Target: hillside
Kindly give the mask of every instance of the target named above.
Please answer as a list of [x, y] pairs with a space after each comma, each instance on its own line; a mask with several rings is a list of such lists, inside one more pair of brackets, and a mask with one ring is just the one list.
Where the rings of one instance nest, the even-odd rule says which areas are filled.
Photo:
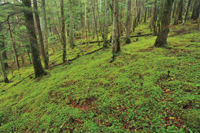
[[[185, 25], [186, 32], [179, 31], [182, 25], [175, 26], [171, 25], [168, 40], [169, 45], [165, 48], [159, 48], [153, 47], [156, 37], [151, 35], [139, 37], [137, 42], [135, 37], [131, 37], [131, 44], [125, 44], [123, 39], [121, 39], [121, 51], [113, 63], [109, 63], [111, 51], [110, 46], [106, 49], [101, 49], [95, 52], [89, 53], [103, 47], [97, 45], [97, 43], [81, 45], [77, 45], [74, 50], [67, 49], [67, 60], [78, 57], [67, 64], [60, 64], [62, 61], [62, 51], [58, 48], [50, 53], [50, 68], [46, 70], [48, 74], [34, 80], [33, 73], [34, 71], [32, 65], [28, 64], [21, 67], [20, 71], [12, 71], [14, 67], [9, 70], [8, 77], [12, 83], [0, 83], [0, 131], [5, 133], [10, 132], [29, 133], [42, 132], [111, 132], [169, 132], [192, 132], [196, 133], [200, 132], [200, 49], [200, 36], [199, 31], [195, 28], [196, 24], [192, 24], [192, 21], [188, 21]], [[146, 34], [150, 33], [148, 25], [140, 25], [132, 35], [137, 35], [137, 33]]]

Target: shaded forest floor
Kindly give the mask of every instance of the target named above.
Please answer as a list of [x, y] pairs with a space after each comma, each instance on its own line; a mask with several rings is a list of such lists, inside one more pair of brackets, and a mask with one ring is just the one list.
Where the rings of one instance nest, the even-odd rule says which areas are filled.
[[[82, 55], [78, 59], [71, 61], [69, 65], [64, 64], [54, 67], [52, 66], [62, 62], [62, 55], [61, 50], [50, 54], [50, 68], [47, 75], [37, 79], [27, 76], [33, 73], [33, 68], [31, 64], [21, 68], [21, 72], [15, 71], [9, 73], [8, 78], [12, 80], [10, 84], [0, 83], [0, 132], [17, 132], [21, 133], [30, 132], [103, 132], [184, 132], [200, 132], [200, 48], [200, 34], [196, 27], [196, 24], [186, 23], [185, 28], [186, 31], [179, 31], [181, 26], [170, 26], [171, 30], [169, 34], [168, 43], [169, 49], [152, 47], [157, 37], [153, 36], [139, 37], [137, 42], [135, 38], [131, 38], [132, 44], [124, 44], [123, 38], [121, 41], [121, 53], [113, 63], [109, 63], [111, 53], [110, 48], [87, 55], [84, 54], [103, 47], [96, 44], [91, 44], [82, 46], [78, 45], [74, 50], [68, 50], [67, 58], [71, 59], [78, 55]], [[140, 25], [132, 35], [136, 35], [139, 32], [146, 34], [151, 32], [147, 29], [148, 25]]]

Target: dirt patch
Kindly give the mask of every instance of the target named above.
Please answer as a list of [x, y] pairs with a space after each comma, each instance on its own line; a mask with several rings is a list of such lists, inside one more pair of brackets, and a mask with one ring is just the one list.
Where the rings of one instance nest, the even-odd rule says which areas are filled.
[[153, 47], [149, 47], [145, 49], [141, 49], [137, 51], [139, 52], [149, 52], [153, 50]]
[[68, 86], [77, 84], [80, 80], [75, 80], [77, 81], [71, 80], [67, 81], [65, 81], [63, 86], [62, 84], [61, 87], [68, 87]]
[[94, 46], [92, 45], [88, 47], [83, 50], [86, 51], [92, 48]]
[[[94, 102], [96, 101], [96, 98], [84, 98], [86, 99], [81, 99], [83, 100], [79, 99], [78, 103], [77, 100], [70, 100], [69, 104], [68, 102], [67, 105], [71, 105], [70, 106], [75, 108], [79, 108], [79, 110], [81, 110], [85, 112], [87, 112], [85, 111], [89, 108], [90, 109], [94, 106], [93, 103]], [[82, 103], [80, 102], [83, 101]]]

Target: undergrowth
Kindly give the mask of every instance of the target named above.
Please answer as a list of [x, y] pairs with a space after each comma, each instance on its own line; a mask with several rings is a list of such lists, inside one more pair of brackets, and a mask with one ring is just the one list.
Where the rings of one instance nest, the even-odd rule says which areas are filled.
[[[0, 132], [46, 132], [71, 132], [149, 132], [192, 132], [196, 133], [200, 132], [200, 60], [200, 50], [199, 35], [198, 31], [193, 31], [189, 34], [185, 34], [168, 37], [168, 44], [172, 49], [158, 48], [153, 47], [156, 37], [154, 36], [139, 37], [138, 42], [135, 38], [131, 38], [131, 44], [124, 44], [124, 40], [121, 40], [121, 53], [113, 63], [109, 63], [110, 55], [110, 49], [101, 50], [89, 55], [84, 55], [101, 47], [96, 45], [98, 43], [81, 46], [77, 44], [74, 50], [68, 49], [67, 59], [71, 59], [75, 57], [79, 54], [81, 57], [73, 61], [68, 65], [64, 64], [59, 66], [53, 67], [54, 65], [62, 62], [62, 55], [61, 51], [55, 52], [51, 52], [50, 61], [50, 67], [48, 71], [48, 75], [35, 79], [29, 75], [33, 74], [32, 64], [21, 68], [21, 72], [15, 71], [13, 74], [9, 73], [8, 78], [12, 80], [10, 84], [0, 83]], [[135, 30], [134, 36], [138, 32], [145, 34], [150, 33], [147, 25], [141, 25]], [[197, 42], [191, 42], [191, 39], [198, 40]], [[190, 29], [190, 24], [189, 26], [185, 28]], [[169, 35], [174, 34], [170, 31]], [[173, 27], [175, 30], [179, 27]]]

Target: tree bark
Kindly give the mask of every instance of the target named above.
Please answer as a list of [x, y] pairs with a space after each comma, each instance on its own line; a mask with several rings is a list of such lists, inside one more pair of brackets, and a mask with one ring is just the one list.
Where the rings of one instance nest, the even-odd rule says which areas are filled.
[[43, 37], [40, 24], [40, 20], [38, 12], [37, 1], [38, 0], [33, 0], [34, 7], [35, 13], [35, 18], [38, 32], [39, 36], [39, 40], [41, 48], [41, 53], [45, 67], [45, 69], [48, 69], [48, 61], [46, 57], [44, 46], [43, 39]]
[[94, 23], [96, 34], [97, 36], [98, 46], [100, 46], [99, 38], [98, 34], [97, 25], [97, 21], [95, 15], [95, 2], [96, 1], [92, 0], [93, 1], [92, 4], [93, 2], [92, 7], [93, 11]]
[[159, 11], [159, 15], [157, 23], [157, 33], [161, 32], [160, 31], [160, 27], [161, 23], [160, 24], [162, 17], [161, 19], [163, 6], [165, 0], [162, 0], [160, 6]]
[[60, 1], [61, 13], [61, 36], [62, 40], [61, 38], [62, 42], [63, 48], [63, 63], [65, 63], [67, 61], [66, 56], [66, 43], [65, 28], [65, 22], [64, 9], [64, 5], [63, 0]]
[[196, 20], [197, 20], [199, 16], [200, 4], [199, 0], [195, 0], [194, 2], [192, 14], [191, 19]]
[[135, 22], [136, 18], [136, 0], [133, 0], [133, 6], [132, 17], [133, 15], [132, 22], [132, 28], [131, 28], [133, 31], [134, 33], [136, 25], [135, 23], [137, 22]]
[[[7, 51], [4, 49], [6, 49], [5, 42], [4, 40], [2, 46], [3, 53], [2, 54], [3, 60], [6, 60], [9, 58], [7, 56]], [[4, 68], [7, 69], [8, 67], [8, 65], [7, 60], [6, 62], [4, 61]]]
[[15, 59], [17, 68], [18, 68], [19, 71], [20, 68], [18, 58], [17, 52], [15, 46], [15, 45], [12, 34], [10, 27], [10, 24], [8, 20], [8, 29], [11, 41], [13, 49]]
[[[2, 53], [2, 49], [4, 44], [4, 36], [1, 34], [0, 35], [0, 61], [1, 69], [3, 77], [3, 81], [6, 83], [9, 83], [9, 81], [7, 77], [5, 68], [4, 64], [3, 60], [4, 61], [3, 57], [1, 53]], [[0, 24], [0, 33], [1, 33], [2, 27]]]
[[104, 16], [105, 20], [104, 18], [104, 22], [103, 33], [104, 31], [103, 36], [104, 41], [103, 46], [104, 49], [107, 48], [108, 41], [107, 40], [108, 33], [109, 21], [109, 1], [107, 0], [105, 0], [105, 7], [106, 5], [104, 13], [105, 15]]
[[131, 42], [130, 37], [130, 26], [131, 22], [130, 24], [131, 9], [131, 0], [128, 0], [127, 5], [127, 16], [126, 29], [126, 42], [127, 44]]
[[[4, 66], [2, 54], [0, 54], [0, 61], [1, 69], [3, 77], [3, 81], [6, 83], [9, 83], [9, 81], [7, 77], [6, 71]], [[0, 53], [2, 50], [2, 45], [3, 45], [1, 41], [0, 44], [1, 42], [0, 47]], [[0, 36], [0, 40], [1, 38], [3, 36]], [[2, 40], [3, 40], [3, 39], [2, 38]]]
[[71, 0], [69, 5], [70, 19], [70, 32], [69, 30], [70, 35], [69, 33], [70, 39], [69, 37], [70, 47], [72, 49], [74, 49], [75, 45], [74, 38], [74, 34], [73, 27], [74, 29], [73, 18], [72, 5]]
[[[146, 23], [147, 13], [147, 7], [143, 7], [145, 8], [145, 14], [144, 19], [144, 23]], [[147, 0], [146, 1], [147, 3]]]
[[188, 11], [188, 10], [191, 0], [188, 0], [186, 3], [185, 8], [185, 12], [182, 23], [182, 29], [184, 26], [185, 21], [186, 23], [186, 19]]
[[46, 57], [47, 61], [49, 62], [48, 46], [48, 37], [47, 24], [46, 15], [46, 11], [45, 7], [46, 9], [45, 0], [42, 0], [42, 6], [43, 16], [42, 17], [44, 22], [43, 26], [44, 30], [43, 31], [44, 41], [44, 45]]
[[174, 23], [174, 25], [177, 25], [179, 22], [179, 20], [182, 20], [182, 12], [183, 4], [183, 0], [180, 0], [179, 4], [178, 5], [177, 11], [176, 14], [177, 12], [176, 17]]
[[29, 35], [30, 45], [32, 55], [33, 67], [34, 65], [35, 78], [39, 77], [46, 74], [42, 66], [39, 54], [38, 46], [37, 41], [35, 29], [34, 25], [33, 14], [31, 10], [31, 1], [29, 0], [22, 0], [23, 4], [27, 9], [28, 7], [28, 10], [24, 10], [25, 21], [25, 25], [27, 29], [27, 31]]
[[152, 23], [153, 29], [153, 35], [156, 36], [157, 34], [156, 22], [157, 20], [157, 10], [156, 3], [157, 5], [157, 0], [155, 0], [154, 6], [153, 19], [153, 25]]
[[113, 23], [112, 36], [112, 40], [111, 55], [111, 62], [113, 62], [115, 58], [115, 56], [120, 52], [120, 48], [119, 33], [119, 26], [118, 13], [119, 15], [118, 10], [118, 0], [112, 0], [113, 4]]
[[174, 4], [172, 17], [173, 19], [175, 17], [176, 5], [176, 0], [174, 0], [174, 3], [173, 6]]
[[174, 0], [165, 0], [164, 9], [163, 7], [162, 13], [161, 28], [160, 32], [158, 33], [157, 38], [155, 42], [154, 46], [159, 47], [161, 47], [165, 45], [166, 43], [167, 45], [167, 39], [169, 31], [170, 18], [171, 14], [172, 7]]

